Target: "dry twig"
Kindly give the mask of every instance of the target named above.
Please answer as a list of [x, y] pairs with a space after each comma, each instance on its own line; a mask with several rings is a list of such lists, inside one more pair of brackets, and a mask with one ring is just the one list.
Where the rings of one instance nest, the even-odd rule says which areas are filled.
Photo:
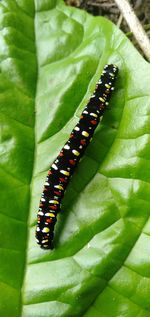
[[150, 61], [150, 42], [148, 37], [145, 31], [137, 17], [134, 12], [134, 11], [131, 6], [127, 0], [114, 0], [121, 12], [129, 26], [137, 41], [143, 52], [149, 61]]

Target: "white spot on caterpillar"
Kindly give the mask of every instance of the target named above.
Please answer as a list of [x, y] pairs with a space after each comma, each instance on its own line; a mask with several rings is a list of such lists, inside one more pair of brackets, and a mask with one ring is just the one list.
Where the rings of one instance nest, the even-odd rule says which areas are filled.
[[70, 148], [71, 147], [67, 144], [64, 146], [64, 150], [65, 149], [69, 150]]
[[40, 230], [39, 226], [38, 228], [37, 226], [36, 231], [39, 232]]
[[75, 127], [74, 130], [79, 131], [81, 129], [79, 127]]
[[45, 198], [41, 198], [41, 201], [44, 202], [45, 202]]
[[46, 186], [50, 186], [49, 182], [45, 182], [44, 185]]
[[113, 77], [114, 77], [114, 74], [113, 73], [109, 73], [110, 76]]
[[58, 170], [58, 166], [57, 168], [56, 164], [53, 163], [52, 165], [52, 169], [53, 168], [56, 170]]
[[38, 215], [43, 216], [45, 214], [41, 211], [38, 211]]

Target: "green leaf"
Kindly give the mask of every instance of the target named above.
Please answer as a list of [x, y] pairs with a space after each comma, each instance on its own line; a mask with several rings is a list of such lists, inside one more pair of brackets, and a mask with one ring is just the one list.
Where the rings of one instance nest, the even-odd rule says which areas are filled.
[[[150, 224], [149, 220], [150, 187], [149, 183], [150, 175], [150, 134], [149, 116], [150, 112], [150, 92], [149, 88], [150, 66], [139, 54], [122, 32], [109, 21], [101, 17], [94, 18], [83, 11], [65, 6], [63, 2], [54, 0], [2, 0], [0, 4], [0, 98], [2, 131], [1, 136], [1, 175], [0, 254], [1, 261], [0, 270], [0, 316], [7, 317], [71, 317], [75, 316], [92, 317], [150, 317]], [[111, 101], [110, 110], [106, 112], [89, 146], [70, 183], [63, 202], [63, 211], [59, 216], [56, 228], [55, 249], [51, 251], [43, 251], [35, 242], [35, 232], [36, 216], [41, 192], [48, 168], [67, 139], [88, 99], [103, 68], [106, 63], [116, 63], [120, 70], [115, 92]]]

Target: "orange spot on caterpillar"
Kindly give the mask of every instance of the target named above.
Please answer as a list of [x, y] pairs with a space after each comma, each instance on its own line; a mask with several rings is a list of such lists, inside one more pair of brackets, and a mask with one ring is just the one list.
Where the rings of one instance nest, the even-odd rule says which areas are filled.
[[87, 144], [86, 143], [86, 140], [85, 139], [81, 139], [80, 143], [83, 145]]
[[66, 182], [67, 180], [63, 178], [59, 178], [60, 181], [62, 182]]
[[69, 160], [69, 161], [71, 165], [75, 165], [77, 163], [73, 160]]
[[48, 223], [52, 223], [53, 221], [53, 219], [51, 218], [47, 218], [46, 221]]
[[53, 210], [56, 210], [57, 208], [57, 206], [51, 206], [50, 204], [49, 208]]
[[54, 194], [59, 195], [60, 197], [61, 193], [62, 192], [55, 191], [54, 190]]
[[96, 123], [97, 125], [97, 121], [95, 120], [91, 120], [90, 122], [95, 125]]

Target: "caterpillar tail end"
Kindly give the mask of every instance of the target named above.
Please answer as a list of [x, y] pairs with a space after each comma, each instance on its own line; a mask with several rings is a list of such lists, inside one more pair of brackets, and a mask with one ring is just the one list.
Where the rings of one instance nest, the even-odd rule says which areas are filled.
[[50, 241], [50, 243], [46, 245], [41, 245], [43, 244], [40, 245], [41, 249], [46, 250], [53, 250], [54, 249], [54, 245], [53, 241]]
[[41, 249], [46, 250], [50, 250], [54, 249], [53, 235], [49, 236], [51, 235], [43, 236], [43, 235], [41, 231], [36, 231], [38, 230], [38, 226], [36, 229], [35, 235], [37, 244], [39, 245]]

